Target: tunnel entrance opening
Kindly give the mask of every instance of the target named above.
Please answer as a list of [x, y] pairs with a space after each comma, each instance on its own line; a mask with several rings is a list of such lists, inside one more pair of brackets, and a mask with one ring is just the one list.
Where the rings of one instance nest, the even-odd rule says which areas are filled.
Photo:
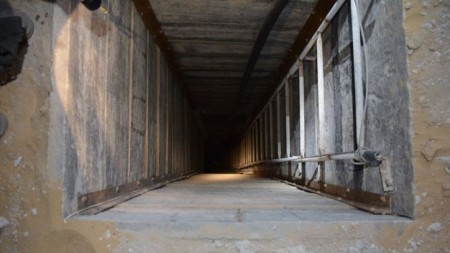
[[[216, 60], [240, 48], [234, 41], [226, 41], [233, 47], [225, 48], [213, 46], [222, 41], [211, 37], [199, 44], [182, 32], [184, 26], [195, 25], [195, 32], [211, 29], [206, 23], [185, 24], [163, 19], [167, 6], [156, 0], [156, 14], [148, 13], [151, 8], [149, 2], [135, 0], [135, 4], [142, 14], [129, 3], [124, 7], [112, 1], [107, 7], [108, 13], [119, 13], [120, 20], [113, 20], [107, 38], [91, 36], [90, 24], [72, 22], [70, 32], [88, 31], [68, 38], [66, 42], [76, 48], [95, 37], [100, 48], [87, 53], [109, 55], [103, 62], [109, 74], [98, 78], [96, 85], [90, 85], [98, 70], [85, 70], [82, 63], [93, 60], [74, 50], [67, 51], [72, 67], [68, 79], [77, 84], [60, 90], [66, 113], [63, 117], [64, 209], [65, 218], [80, 214], [98, 214], [117, 205], [119, 209], [148, 195], [171, 192], [173, 199], [190, 197], [170, 190], [184, 184], [190, 190], [189, 181], [208, 186], [193, 192], [209, 191], [215, 184], [231, 186], [219, 188], [225, 192], [233, 189], [234, 181], [262, 184], [257, 191], [263, 192], [265, 184], [274, 184], [266, 178], [278, 178], [302, 189], [335, 198], [376, 213], [414, 217], [409, 111], [405, 42], [402, 32], [391, 34], [402, 27], [401, 6], [393, 8], [377, 2], [335, 1], [313, 1], [315, 5], [307, 5], [309, 19], [301, 17], [303, 27], [290, 50], [291, 43], [297, 32], [285, 27], [291, 17], [299, 17], [295, 9], [301, 1], [293, 3], [278, 22], [258, 62], [266, 66], [258, 66], [242, 95], [240, 90], [242, 70], [232, 69], [249, 49], [231, 55], [231, 65]], [[230, 181], [221, 181], [217, 175], [201, 175], [177, 182], [202, 171], [215, 173], [238, 172]], [[176, 45], [182, 68], [177, 70], [175, 57], [166, 46]], [[287, 56], [281, 65], [273, 65], [273, 59], [279, 60], [279, 54]], [[158, 12], [162, 23], [154, 26]], [[286, 34], [290, 43], [279, 42]], [[240, 101], [237, 114], [233, 100]], [[122, 27], [131, 27], [130, 32], [125, 34]], [[222, 50], [217, 57], [213, 50]], [[162, 32], [169, 31], [168, 40]], [[245, 171], [254, 176], [238, 174]], [[81, 9], [77, 15], [85, 15]], [[121, 66], [121, 73], [115, 68]]]

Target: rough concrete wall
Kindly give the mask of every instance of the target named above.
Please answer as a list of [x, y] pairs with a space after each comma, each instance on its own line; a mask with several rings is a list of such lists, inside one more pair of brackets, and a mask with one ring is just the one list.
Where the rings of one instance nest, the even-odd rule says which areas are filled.
[[[325, 116], [327, 125], [325, 135], [326, 144], [325, 153], [329, 154], [355, 151], [355, 133], [353, 99], [354, 101], [353, 68], [352, 39], [351, 28], [350, 3], [346, 2], [339, 12], [332, 20], [330, 24], [323, 32], [324, 70], [325, 92]], [[325, 168], [325, 182], [337, 185], [353, 185], [353, 172], [348, 168], [353, 168], [351, 161], [327, 161]]]
[[[189, 161], [191, 151], [189, 147], [191, 135], [187, 134], [195, 125], [188, 124], [192, 117], [189, 105], [181, 103], [174, 104], [173, 91], [180, 88], [174, 79], [166, 61], [147, 32], [142, 20], [131, 2], [105, 1], [101, 10], [92, 13], [77, 1], [72, 1], [72, 5], [63, 10], [70, 15], [67, 20], [57, 20], [65, 25], [59, 32], [67, 32], [68, 38], [55, 33], [57, 43], [64, 43], [66, 48], [57, 48], [57, 56], [66, 55], [67, 69], [60, 69], [56, 73], [56, 88], [65, 91], [58, 94], [64, 109], [64, 133], [65, 143], [59, 147], [65, 151], [64, 158], [64, 213], [67, 215], [79, 209], [78, 196], [133, 183], [149, 178], [156, 182], [184, 175], [192, 170]], [[170, 133], [174, 127], [188, 131], [177, 137], [185, 139], [181, 153], [186, 156], [181, 165], [185, 170], [170, 174], [173, 164], [173, 147]], [[182, 107], [185, 112], [179, 125], [172, 124], [171, 113], [175, 106]], [[62, 80], [61, 73], [68, 72], [66, 80]], [[63, 68], [64, 64], [57, 60], [56, 64]], [[156, 116], [147, 120], [147, 115]]]
[[[372, 1], [370, 2], [361, 2], [360, 9], [366, 42], [365, 46], [368, 54], [367, 59], [369, 67], [368, 77], [368, 97], [367, 102], [365, 146], [375, 150], [380, 150], [389, 160], [392, 169], [396, 190], [392, 195], [393, 199], [393, 211], [399, 215], [414, 216], [413, 179], [413, 172], [411, 160], [410, 112], [409, 105], [409, 89], [408, 85], [404, 31], [402, 27], [402, 3], [398, 1], [391, 3], [383, 1]], [[380, 174], [376, 169], [368, 169], [364, 171], [363, 179], [360, 183], [362, 189], [368, 191], [379, 193], [383, 193]]]
[[450, 247], [449, 239], [450, 231], [450, 207], [449, 203], [450, 191], [450, 99], [449, 95], [450, 69], [450, 1], [430, 0], [403, 1], [405, 13], [404, 25], [407, 39], [411, 98], [412, 120], [412, 142], [415, 192], [416, 220], [411, 225], [409, 235], [412, 241], [421, 242], [424, 246], [418, 246], [418, 251], [448, 251]]
[[[353, 70], [352, 32], [349, 1], [345, 4], [322, 33], [323, 63], [324, 79], [323, 104], [319, 105], [318, 64], [317, 54], [319, 47], [313, 47], [303, 61], [303, 67], [305, 87], [305, 107], [306, 157], [316, 156], [322, 154], [332, 154], [354, 151], [360, 144], [370, 149], [381, 151], [389, 160], [393, 173], [396, 190], [389, 194], [393, 200], [392, 210], [396, 214], [410, 217], [414, 217], [413, 174], [411, 159], [411, 146], [409, 104], [409, 92], [404, 31], [402, 25], [402, 2], [395, 2], [388, 4], [383, 1], [360, 2], [359, 11], [365, 41], [361, 42], [362, 50], [368, 54], [364, 56], [368, 66], [367, 93], [367, 110], [364, 117], [364, 142], [357, 143], [356, 133], [355, 98], [355, 84]], [[379, 167], [356, 167], [349, 161], [327, 161], [319, 168], [318, 163], [306, 163], [302, 177], [304, 181], [319, 180], [323, 183], [372, 193], [384, 194]], [[280, 126], [281, 148], [281, 157], [286, 157], [286, 132], [285, 87], [279, 91], [280, 103], [280, 122], [275, 122]], [[300, 178], [292, 178], [293, 172], [298, 166], [294, 164], [273, 165], [273, 174], [282, 176], [292, 181]], [[323, 106], [324, 118], [322, 123], [319, 115], [321, 106]], [[297, 132], [291, 136], [298, 136]]]

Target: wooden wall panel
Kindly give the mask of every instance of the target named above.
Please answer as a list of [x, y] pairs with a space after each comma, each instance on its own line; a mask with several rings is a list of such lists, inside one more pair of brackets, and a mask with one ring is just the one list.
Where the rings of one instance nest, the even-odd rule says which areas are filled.
[[[75, 36], [71, 36], [70, 41], [72, 48], [70, 56], [70, 73], [69, 71], [70, 84], [68, 88], [70, 96], [70, 110], [67, 114], [67, 119], [70, 128], [68, 132], [71, 135], [68, 143], [74, 148], [73, 153], [69, 154], [66, 162], [70, 171], [70, 176], [71, 180], [80, 182], [82, 190], [93, 189], [101, 189], [105, 184], [105, 171], [101, 169], [105, 167], [105, 128], [103, 121], [105, 116], [104, 111], [104, 106], [106, 95], [105, 89], [107, 70], [105, 67], [107, 62], [106, 52], [107, 50], [107, 35], [100, 30], [108, 28], [108, 23], [101, 15], [89, 11], [82, 7], [78, 6], [74, 11], [73, 18], [78, 21], [71, 28], [71, 33]], [[84, 180], [75, 178], [84, 176]]]
[[128, 130], [129, 118], [129, 90], [130, 60], [131, 32], [130, 28], [131, 18], [131, 7], [129, 2], [110, 1], [108, 12], [115, 15], [110, 17], [111, 25], [109, 29], [108, 40], [108, 51], [107, 55], [108, 59], [107, 92], [106, 107], [106, 143], [107, 147], [106, 156], [107, 186], [111, 187], [123, 184], [128, 181], [128, 142], [129, 134]]
[[148, 84], [148, 94], [149, 100], [147, 104], [148, 110], [148, 119], [147, 117], [148, 125], [148, 171], [147, 173], [149, 177], [154, 177], [156, 174], [157, 158], [156, 160], [157, 150], [157, 123], [158, 99], [156, 78], [157, 72], [156, 68], [157, 64], [157, 50], [156, 45], [153, 40], [148, 40], [148, 57], [147, 62], [148, 70], [147, 68]]
[[147, 75], [146, 66], [147, 44], [146, 29], [141, 20], [137, 12], [133, 7], [133, 29], [132, 33], [133, 43], [132, 52], [133, 66], [132, 71], [131, 94], [130, 98], [131, 102], [131, 112], [129, 133], [130, 133], [129, 163], [128, 182], [133, 182], [138, 180], [144, 176], [145, 160], [144, 146], [145, 142], [146, 124], [147, 117], [146, 116], [147, 111], [146, 76]]
[[203, 136], [195, 134], [199, 129], [194, 119], [192, 109], [178, 83], [173, 77], [166, 60], [159, 50], [131, 2], [114, 0], [103, 3], [108, 12], [90, 12], [73, 0], [74, 6], [77, 6], [70, 18], [70, 51], [68, 67], [70, 82], [65, 110], [64, 191], [64, 212], [66, 213], [114, 198], [122, 196], [141, 187], [147, 187], [182, 176], [189, 172], [201, 170], [203, 151]]
[[166, 129], [167, 122], [166, 124], [167, 104], [167, 86], [166, 82], [167, 80], [165, 62], [164, 58], [160, 56], [159, 81], [159, 130], [158, 134], [159, 144], [159, 156], [156, 158], [159, 159], [158, 176], [162, 177], [165, 173], [166, 163], [166, 135], [167, 127]]

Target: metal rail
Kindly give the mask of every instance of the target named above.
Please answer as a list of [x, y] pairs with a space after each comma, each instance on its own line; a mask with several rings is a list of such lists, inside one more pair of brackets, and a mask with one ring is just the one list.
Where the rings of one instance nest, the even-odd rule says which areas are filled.
[[251, 163], [237, 167], [239, 170], [251, 167], [269, 164], [283, 163], [288, 162], [321, 162], [333, 160], [351, 160], [355, 158], [355, 152], [344, 152], [346, 153], [328, 154], [321, 155], [309, 157], [291, 156], [293, 157], [282, 158], [267, 160], [259, 161]]

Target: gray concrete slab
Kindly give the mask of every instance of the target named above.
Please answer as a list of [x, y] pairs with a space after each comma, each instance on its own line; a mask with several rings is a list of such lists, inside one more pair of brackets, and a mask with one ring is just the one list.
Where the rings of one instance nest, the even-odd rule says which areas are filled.
[[334, 200], [302, 191], [278, 181], [257, 177], [253, 175], [233, 174], [200, 174], [189, 179], [173, 183], [163, 188], [149, 192], [119, 205], [109, 210], [94, 216], [79, 216], [74, 219], [113, 222], [116, 230], [126, 238], [120, 241], [115, 252], [262, 252], [386, 252], [382, 249], [372, 247], [375, 238], [389, 230], [392, 235], [401, 236], [411, 220], [392, 216], [373, 215]]
[[138, 197], [121, 204], [109, 210], [94, 216], [81, 216], [76, 219], [82, 219], [111, 221], [119, 223], [126, 228], [127, 224], [135, 228], [137, 223], [149, 225], [159, 223], [185, 224], [192, 223], [289, 223], [309, 222], [356, 222], [365, 221], [388, 222], [407, 221], [404, 219], [393, 216], [374, 215], [357, 209], [335, 200], [302, 191], [296, 188], [271, 179], [261, 178], [252, 175], [234, 174], [199, 174], [188, 179], [171, 184], [163, 188], [148, 192]]

